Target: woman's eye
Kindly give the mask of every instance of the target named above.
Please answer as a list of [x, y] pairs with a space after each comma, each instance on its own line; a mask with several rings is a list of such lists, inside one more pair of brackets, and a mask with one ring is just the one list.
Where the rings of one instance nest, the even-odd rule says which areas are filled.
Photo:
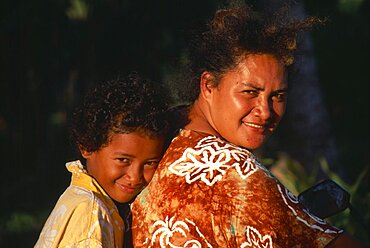
[[258, 92], [254, 90], [245, 90], [242, 92], [249, 94], [255, 94]]
[[158, 166], [159, 162], [160, 161], [150, 161], [145, 164], [145, 165], [149, 167], [156, 168]]
[[253, 96], [258, 95], [258, 91], [254, 90], [244, 90], [243, 93], [247, 95], [252, 95]]
[[282, 102], [280, 101], [285, 101], [286, 99], [286, 93], [278, 93], [274, 95], [273, 98], [274, 100], [278, 101]]

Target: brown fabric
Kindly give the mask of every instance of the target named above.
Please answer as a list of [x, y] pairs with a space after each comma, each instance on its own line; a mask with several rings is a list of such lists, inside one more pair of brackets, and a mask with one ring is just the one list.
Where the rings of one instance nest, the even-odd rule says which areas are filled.
[[133, 238], [135, 247], [263, 247], [267, 248], [276, 247], [324, 247], [342, 231], [328, 225], [323, 221], [307, 212], [297, 201], [297, 199], [264, 168], [249, 151], [233, 145], [213, 136], [199, 133], [189, 130], [183, 130], [180, 134], [174, 139], [161, 162], [153, 179], [146, 189], [138, 196], [132, 206], [133, 218]]

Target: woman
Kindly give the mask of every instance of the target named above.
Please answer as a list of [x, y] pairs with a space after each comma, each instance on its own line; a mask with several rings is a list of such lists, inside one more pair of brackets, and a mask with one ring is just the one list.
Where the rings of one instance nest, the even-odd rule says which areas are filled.
[[205, 32], [198, 36], [191, 44], [190, 55], [191, 76], [193, 85], [187, 87], [196, 91], [189, 95], [193, 102], [189, 109], [189, 121], [172, 142], [161, 162], [151, 183], [138, 197], [133, 204], [133, 237], [134, 247], [328, 247], [356, 247], [356, 243], [346, 236], [338, 229], [327, 224], [322, 220], [309, 213], [297, 200], [266, 168], [261, 165], [250, 151], [261, 146], [276, 128], [285, 111], [287, 92], [287, 68], [293, 61], [293, 54], [296, 48], [296, 34], [316, 24], [319, 20], [312, 18], [301, 21], [282, 19], [282, 15], [270, 16], [262, 16], [247, 8], [232, 8], [218, 11]]

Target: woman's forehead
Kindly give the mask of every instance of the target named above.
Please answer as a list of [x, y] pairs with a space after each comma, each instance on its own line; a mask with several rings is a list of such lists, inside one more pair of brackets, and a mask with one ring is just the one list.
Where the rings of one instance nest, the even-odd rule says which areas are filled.
[[233, 81], [238, 84], [250, 85], [252, 84], [256, 86], [261, 85], [272, 83], [279, 85], [284, 88], [287, 83], [286, 76], [287, 72], [286, 68], [282, 62], [275, 57], [271, 55], [257, 54], [259, 55], [251, 55], [247, 56], [239, 62], [237, 66], [230, 70], [225, 73], [220, 81], [224, 81], [229, 79]]

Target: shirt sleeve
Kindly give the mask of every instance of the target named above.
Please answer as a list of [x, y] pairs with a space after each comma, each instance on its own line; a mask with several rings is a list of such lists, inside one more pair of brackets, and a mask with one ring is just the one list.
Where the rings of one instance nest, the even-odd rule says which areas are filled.
[[218, 232], [224, 235], [217, 235], [224, 238], [218, 242], [239, 247], [253, 247], [253, 244], [261, 244], [261, 247], [294, 247], [299, 244], [303, 247], [324, 247], [342, 231], [329, 225], [323, 220], [308, 212], [303, 205], [299, 203], [296, 197], [264, 168], [260, 167], [256, 172], [249, 176], [247, 180], [243, 181], [224, 180], [222, 187], [228, 189], [232, 197], [226, 199], [221, 197], [214, 202], [214, 206], [223, 210], [217, 210], [222, 214], [214, 216], [215, 230], [221, 227]]
[[102, 240], [92, 239], [86, 239], [79, 242], [68, 245], [68, 247], [75, 248], [102, 248], [104, 247], [101, 241]]

